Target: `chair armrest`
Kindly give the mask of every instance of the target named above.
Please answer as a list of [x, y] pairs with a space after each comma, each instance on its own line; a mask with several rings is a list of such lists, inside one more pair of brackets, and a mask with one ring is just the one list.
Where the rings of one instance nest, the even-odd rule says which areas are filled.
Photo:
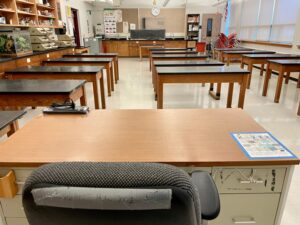
[[219, 214], [220, 210], [220, 203], [219, 194], [216, 186], [212, 178], [208, 172], [201, 171], [197, 171], [192, 173], [192, 180], [195, 185], [197, 188], [199, 193], [201, 205], [201, 210], [202, 218], [205, 220], [212, 220], [216, 218]]

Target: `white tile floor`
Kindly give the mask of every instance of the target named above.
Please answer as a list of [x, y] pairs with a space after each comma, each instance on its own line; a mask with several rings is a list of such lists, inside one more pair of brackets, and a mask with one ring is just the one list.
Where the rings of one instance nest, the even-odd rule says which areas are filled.
[[[300, 89], [296, 89], [296, 82], [291, 82], [283, 87], [281, 102], [277, 104], [273, 102], [275, 84], [276, 78], [271, 79], [268, 97], [262, 97], [261, 92], [262, 92], [263, 78], [259, 77], [258, 70], [254, 70], [254, 74], [252, 80], [251, 89], [247, 91], [245, 105], [245, 111], [250, 114], [253, 118], [267, 130], [273, 134], [287, 146], [300, 156], [300, 117], [296, 113], [300, 98]], [[137, 59], [120, 59], [120, 80], [116, 87], [115, 91], [110, 98], [107, 98], [107, 109], [151, 109], [156, 108], [151, 80], [151, 73], [149, 72], [148, 59], [141, 62]], [[224, 85], [222, 97], [220, 101], [216, 101], [208, 96], [208, 84], [203, 88], [200, 84], [192, 85], [169, 85], [165, 87], [164, 104], [164, 108], [224, 108], [226, 104], [227, 85]], [[293, 178], [291, 187], [283, 217], [282, 225], [299, 225], [300, 217], [300, 167], [297, 165]], [[27, 114], [21, 122], [21, 126], [39, 114], [41, 109], [29, 110]], [[91, 85], [87, 85], [88, 103], [93, 109], [93, 101]], [[235, 108], [237, 101], [238, 88], [236, 84], [233, 100], [233, 105]]]

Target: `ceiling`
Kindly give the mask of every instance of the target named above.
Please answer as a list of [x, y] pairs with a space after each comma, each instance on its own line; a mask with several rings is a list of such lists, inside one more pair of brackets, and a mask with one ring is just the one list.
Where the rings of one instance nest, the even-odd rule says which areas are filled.
[[[106, 7], [118, 6], [124, 8], [128, 7], [129, 8], [151, 8], [153, 4], [153, 0], [86, 0], [84, 1], [89, 2], [94, 5]], [[218, 3], [218, 2], [222, 2], [225, 0], [156, 0], [156, 4], [160, 7], [164, 7], [164, 3], [167, 3], [165, 7], [172, 8], [190, 7], [205, 6], [212, 6]]]

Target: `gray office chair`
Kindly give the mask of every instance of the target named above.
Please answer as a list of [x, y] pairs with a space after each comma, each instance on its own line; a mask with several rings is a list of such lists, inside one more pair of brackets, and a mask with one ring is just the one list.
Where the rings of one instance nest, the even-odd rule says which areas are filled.
[[194, 172], [191, 177], [181, 169], [170, 165], [150, 163], [101, 163], [79, 162], [47, 164], [34, 171], [26, 181], [23, 191], [23, 206], [30, 225], [147, 225], [201, 225], [203, 220], [212, 220], [218, 216], [220, 209], [219, 196], [213, 180], [207, 172]]

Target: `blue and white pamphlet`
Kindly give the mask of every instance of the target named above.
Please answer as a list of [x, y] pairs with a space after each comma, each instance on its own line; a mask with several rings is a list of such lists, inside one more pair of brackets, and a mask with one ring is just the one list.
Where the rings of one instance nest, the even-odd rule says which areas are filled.
[[243, 132], [241, 133], [231, 133], [231, 135], [249, 159], [270, 159], [291, 158], [298, 158], [281, 143], [277, 139], [267, 132]]

